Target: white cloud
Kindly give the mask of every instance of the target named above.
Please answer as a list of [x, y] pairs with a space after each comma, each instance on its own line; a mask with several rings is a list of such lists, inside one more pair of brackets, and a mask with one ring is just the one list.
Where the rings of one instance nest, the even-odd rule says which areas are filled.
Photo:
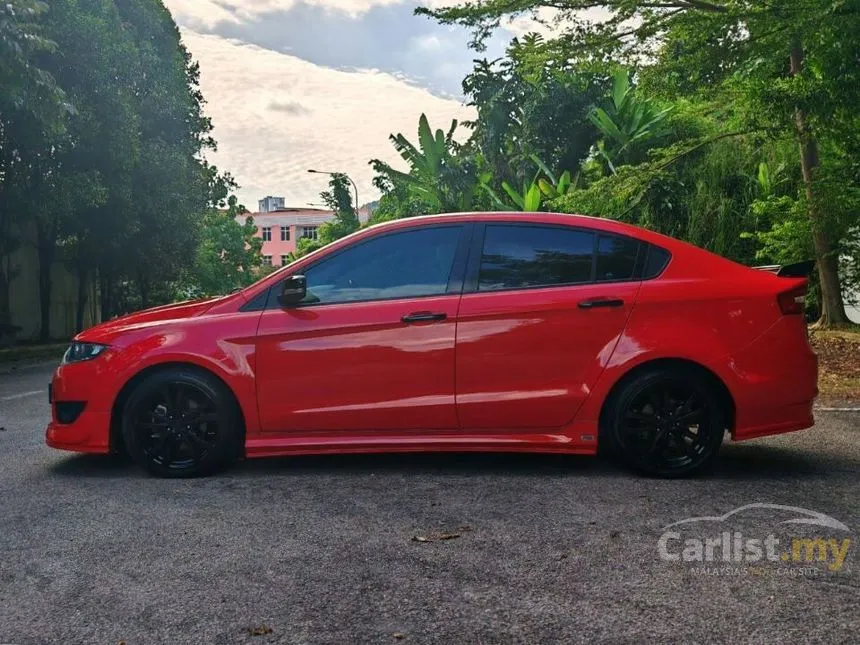
[[170, 11], [175, 21], [181, 24], [190, 24], [199, 27], [210, 28], [219, 23], [225, 22], [232, 23], [239, 23], [240, 21], [235, 15], [212, 0], [165, 0], [165, 4]]
[[[202, 26], [210, 27], [220, 22], [239, 22], [252, 19], [262, 14], [279, 11], [287, 11], [299, 4], [300, 0], [165, 0], [165, 4], [178, 22], [198, 27]], [[376, 6], [401, 4], [407, 0], [301, 0], [303, 4], [323, 7], [332, 11], [338, 11], [354, 16], [361, 15]]]
[[326, 187], [326, 177], [306, 173], [308, 168], [346, 172], [358, 183], [362, 203], [377, 196], [371, 184], [373, 173], [367, 161], [378, 157], [402, 167], [402, 162], [388, 140], [389, 133], [401, 132], [415, 141], [419, 115], [424, 111], [434, 127], [447, 129], [452, 118], [473, 118], [472, 110], [455, 101], [440, 98], [392, 76], [372, 70], [345, 72], [319, 66], [289, 55], [184, 29], [183, 40], [201, 67], [201, 87], [208, 102], [206, 112], [213, 120], [219, 150], [209, 156], [221, 169], [230, 171], [241, 185], [240, 200], [253, 210], [257, 199], [268, 194], [284, 195], [291, 206], [318, 201], [318, 193]]

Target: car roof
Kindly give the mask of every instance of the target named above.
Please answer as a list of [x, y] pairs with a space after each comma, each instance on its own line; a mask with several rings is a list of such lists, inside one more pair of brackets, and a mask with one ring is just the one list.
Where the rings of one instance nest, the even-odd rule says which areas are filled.
[[578, 227], [618, 234], [626, 235], [665, 246], [672, 246], [679, 241], [643, 228], [611, 219], [577, 214], [534, 212], [499, 212], [466, 212], [419, 216], [388, 221], [375, 225], [364, 230], [372, 230], [408, 228], [439, 223], [470, 222], [499, 222], [545, 224], [553, 224]]

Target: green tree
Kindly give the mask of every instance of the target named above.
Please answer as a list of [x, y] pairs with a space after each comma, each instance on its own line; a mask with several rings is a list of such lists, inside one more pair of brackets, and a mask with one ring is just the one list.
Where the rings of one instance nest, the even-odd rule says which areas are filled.
[[[648, 60], [647, 85], [666, 96], [696, 96], [736, 103], [750, 128], [763, 129], [778, 139], [792, 133], [799, 143], [802, 182], [822, 293], [821, 324], [846, 322], [838, 269], [839, 241], [846, 233], [844, 222], [834, 220], [825, 201], [828, 163], [822, 163], [820, 139], [841, 131], [843, 135], [853, 131], [844, 124], [856, 119], [856, 107], [860, 93], [857, 32], [860, 25], [860, 0], [808, 0], [799, 5], [795, 0], [677, 0], [669, 2], [647, 2], [636, 0], [562, 0], [552, 3], [539, 0], [479, 0], [442, 8], [417, 10], [448, 24], [457, 23], [473, 28], [477, 47], [508, 17], [552, 6], [560, 36], [546, 45], [547, 56], [590, 56], [597, 59], [608, 57], [618, 62]], [[610, 17], [596, 24], [589, 21], [585, 9], [603, 9]]]
[[347, 175], [340, 173], [333, 173], [330, 177], [329, 190], [321, 193], [320, 197], [330, 210], [334, 212], [333, 220], [324, 224], [320, 228], [318, 235], [320, 244], [325, 245], [352, 233], [360, 229], [360, 224], [356, 209], [358, 205], [353, 205], [351, 186]]
[[[31, 127], [20, 154], [28, 160], [28, 175], [23, 184], [26, 188], [17, 206], [34, 232], [33, 241], [39, 261], [39, 290], [41, 317], [40, 337], [44, 340], [50, 337], [50, 310], [53, 286], [53, 264], [62, 258], [58, 252], [62, 245], [79, 260], [89, 252], [102, 252], [102, 245], [84, 244], [85, 251], [70, 251], [75, 242], [81, 242], [94, 231], [103, 234], [115, 233], [109, 240], [118, 244], [124, 229], [122, 202], [115, 198], [123, 192], [129, 194], [130, 171], [137, 152], [134, 98], [124, 87], [129, 82], [128, 65], [134, 63], [134, 47], [112, 2], [105, 0], [62, 0], [52, 3], [42, 22], [45, 35], [56, 44], [56, 51], [39, 51], [34, 58], [39, 67], [49, 72], [66, 94], [75, 111], [68, 119], [65, 130], [59, 135]], [[97, 213], [106, 209], [113, 217], [98, 217]], [[77, 262], [79, 269], [86, 263]]]
[[605, 108], [595, 107], [589, 114], [589, 118], [600, 132], [603, 138], [597, 144], [597, 149], [600, 155], [606, 162], [610, 171], [615, 174], [615, 165], [641, 163], [645, 158], [648, 147], [658, 138], [666, 133], [667, 116], [673, 107], [663, 108], [654, 100], [637, 95], [630, 81], [630, 72], [626, 69], [622, 68], [617, 70], [613, 78], [611, 101]]
[[209, 204], [201, 222], [201, 239], [195, 253], [193, 265], [183, 270], [176, 292], [183, 299], [225, 294], [250, 284], [258, 278], [262, 260], [262, 239], [256, 235], [257, 228], [245, 207], [239, 204], [233, 192], [238, 188], [230, 174], [222, 174], [213, 166], [206, 166], [209, 194]]
[[10, 283], [18, 272], [12, 263], [12, 255], [21, 245], [27, 229], [26, 218], [20, 206], [26, 194], [25, 186], [31, 181], [36, 161], [27, 154], [28, 144], [41, 132], [54, 136], [62, 131], [64, 120], [71, 109], [62, 90], [57, 86], [53, 77], [36, 62], [37, 53], [55, 51], [57, 45], [45, 36], [42, 21], [49, 5], [33, 0], [11, 0], [0, 4], [0, 323], [11, 323], [10, 299]]
[[198, 243], [201, 230], [200, 217], [207, 208], [206, 172], [200, 161], [201, 153], [216, 146], [211, 136], [211, 122], [203, 114], [203, 98], [199, 88], [199, 68], [181, 43], [179, 32], [170, 14], [160, 0], [115, 0], [121, 18], [134, 42], [137, 65], [133, 72], [129, 89], [134, 97], [140, 128], [139, 156], [132, 171], [131, 200], [127, 212], [135, 223], [130, 236], [130, 245], [137, 253], [122, 255], [119, 272], [132, 278], [139, 293], [141, 308], [153, 304], [152, 289], [160, 291], [162, 301], [171, 291], [157, 286], [171, 284], [188, 265]]
[[484, 60], [476, 61], [474, 69], [462, 82], [469, 105], [476, 109], [478, 118], [465, 124], [472, 129], [470, 148], [480, 157], [481, 171], [490, 173], [497, 186], [503, 181], [516, 185], [529, 181], [534, 172], [532, 160], [535, 155], [554, 168], [576, 169], [587, 156], [598, 132], [588, 118], [591, 107], [603, 97], [608, 77], [599, 65], [569, 58], [555, 59], [543, 55], [544, 41], [540, 36], [527, 35], [521, 39], [513, 39], [504, 58], [491, 62]]
[[420, 204], [417, 214], [426, 214], [465, 211], [474, 207], [478, 185], [475, 160], [468, 155], [458, 155], [459, 148], [453, 137], [458, 125], [457, 120], [453, 121], [447, 133], [439, 129], [434, 133], [431, 129], [426, 115], [422, 114], [419, 120], [418, 145], [411, 143], [403, 134], [391, 135], [390, 139], [395, 148], [409, 166], [409, 172], [402, 172], [379, 160], [372, 160], [371, 165], [378, 174], [376, 185], [387, 193], [396, 191], [400, 188], [409, 203]]
[[[49, 337], [53, 263], [64, 258], [79, 275], [77, 324], [81, 327], [87, 292], [84, 285], [98, 277], [101, 315], [109, 318], [118, 308], [120, 293], [128, 306], [145, 306], [170, 296], [169, 285], [193, 259], [207, 198], [201, 155], [212, 144], [209, 121], [203, 117], [197, 69], [180, 42], [178, 30], [160, 0], [56, 0], [41, 19], [42, 31], [56, 46], [36, 52], [34, 62], [54, 79], [73, 108], [61, 133], [30, 126], [25, 141], [18, 149], [27, 171], [17, 184], [23, 187], [15, 206], [35, 233], [32, 241], [38, 252], [42, 339]], [[136, 296], [127, 295], [132, 286]]]

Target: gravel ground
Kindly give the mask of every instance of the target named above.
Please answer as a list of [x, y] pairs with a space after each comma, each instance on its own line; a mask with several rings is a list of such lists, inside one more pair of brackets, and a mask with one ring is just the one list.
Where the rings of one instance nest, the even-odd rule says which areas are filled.
[[[828, 514], [852, 528], [849, 534], [788, 524], [794, 530], [854, 540], [860, 526], [860, 412], [820, 411], [814, 429], [775, 438], [725, 446], [720, 464], [710, 477], [686, 481], [644, 480], [596, 459], [537, 456], [359, 456], [248, 461], [217, 478], [187, 481], [152, 480], [121, 459], [67, 455], [42, 444], [48, 413], [45, 390], [52, 366], [37, 363], [0, 374], [0, 512], [0, 643], [551, 643], [555, 642], [626, 643], [650, 642], [857, 643], [860, 630], [860, 587], [853, 542], [843, 568], [834, 574], [822, 563], [795, 567], [771, 564], [708, 575], [658, 557], [657, 542], [666, 525], [692, 516], [721, 515], [741, 505], [760, 502], [798, 506]], [[762, 538], [789, 516], [757, 509], [700, 532], [703, 537], [727, 529]]]

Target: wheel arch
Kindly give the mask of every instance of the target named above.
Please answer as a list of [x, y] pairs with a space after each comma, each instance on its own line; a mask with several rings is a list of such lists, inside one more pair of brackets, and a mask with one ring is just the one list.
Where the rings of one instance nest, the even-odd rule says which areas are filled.
[[174, 360], [147, 366], [128, 378], [118, 393], [111, 408], [110, 423], [109, 450], [114, 453], [125, 453], [126, 449], [122, 435], [122, 411], [126, 401], [137, 385], [153, 374], [173, 369], [184, 369], [206, 374], [218, 380], [232, 396], [239, 415], [240, 429], [244, 437], [247, 428], [245, 414], [239, 399], [231, 386], [217, 372], [195, 363]]
[[692, 371], [698, 373], [713, 386], [714, 391], [728, 412], [727, 427], [734, 434], [736, 415], [736, 406], [733, 396], [723, 380], [714, 372], [700, 363], [689, 359], [679, 358], [655, 358], [635, 365], [623, 374], [610, 388], [601, 405], [598, 428], [602, 430], [605, 424], [605, 416], [608, 411], [608, 406], [617, 392], [627, 383], [641, 374], [657, 369], [671, 369]]

